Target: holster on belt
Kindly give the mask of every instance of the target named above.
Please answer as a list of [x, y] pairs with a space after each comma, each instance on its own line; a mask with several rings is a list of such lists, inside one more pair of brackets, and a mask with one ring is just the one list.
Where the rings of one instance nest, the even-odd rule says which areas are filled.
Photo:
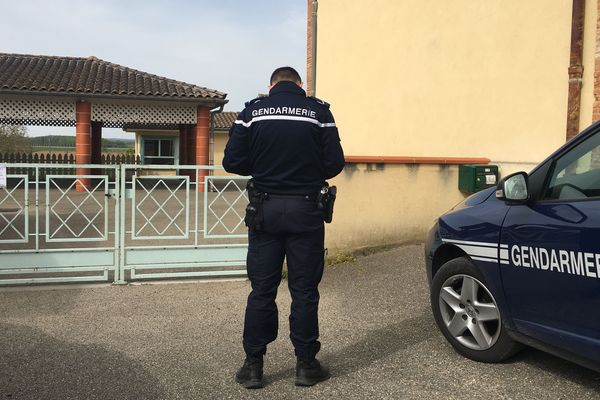
[[251, 179], [247, 182], [246, 189], [248, 194], [249, 202], [247, 206], [244, 221], [245, 225], [251, 230], [259, 231], [262, 230], [263, 222], [264, 221], [263, 214], [263, 202], [265, 198], [265, 193], [261, 193], [256, 190], [253, 179]]
[[337, 186], [331, 186], [326, 182], [324, 186], [321, 189], [317, 197], [317, 208], [324, 211], [324, 221], [331, 224], [333, 216], [334, 204], [336, 199], [337, 191]]

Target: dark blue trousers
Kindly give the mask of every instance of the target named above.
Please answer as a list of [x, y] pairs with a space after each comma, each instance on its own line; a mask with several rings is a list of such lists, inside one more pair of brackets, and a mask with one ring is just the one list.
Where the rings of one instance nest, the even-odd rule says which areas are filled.
[[291, 340], [294, 347], [296, 356], [306, 359], [313, 359], [320, 349], [318, 321], [318, 310], [319, 298], [318, 285], [322, 277], [324, 261], [324, 231], [323, 212], [317, 209], [314, 199], [299, 197], [270, 196], [263, 203], [264, 227], [259, 231], [249, 230], [249, 246], [247, 260], [247, 269], [252, 288], [246, 307], [243, 341], [245, 353], [251, 356], [264, 356], [268, 344], [276, 339], [278, 331], [278, 312], [275, 300], [280, 282], [284, 257], [287, 261], [288, 273], [288, 285], [292, 300], [289, 319]]

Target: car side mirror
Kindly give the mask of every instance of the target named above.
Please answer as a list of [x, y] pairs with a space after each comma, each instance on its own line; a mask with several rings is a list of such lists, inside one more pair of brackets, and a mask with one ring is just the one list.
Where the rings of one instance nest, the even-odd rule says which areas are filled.
[[497, 198], [504, 201], [519, 203], [524, 203], [528, 201], [530, 197], [528, 182], [528, 174], [525, 172], [517, 172], [502, 179], [497, 186], [496, 195]]

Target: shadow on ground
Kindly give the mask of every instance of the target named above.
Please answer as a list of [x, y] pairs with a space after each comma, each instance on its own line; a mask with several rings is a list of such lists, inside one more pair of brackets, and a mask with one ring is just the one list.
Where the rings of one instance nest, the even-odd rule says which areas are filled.
[[[379, 329], [370, 331], [360, 340], [341, 349], [322, 356], [321, 361], [332, 368], [332, 376], [344, 376], [368, 367], [379, 360], [383, 359], [417, 344], [425, 341], [436, 334], [434, 322], [429, 314], [424, 314], [417, 317], [406, 319]], [[293, 367], [264, 377], [271, 383], [294, 376], [295, 372]]]
[[563, 359], [530, 347], [526, 347], [514, 357], [506, 362], [513, 363], [522, 362], [549, 373], [553, 375], [558, 379], [563, 379], [571, 381], [579, 385], [583, 386], [600, 394], [600, 373]]
[[162, 388], [158, 387], [156, 378], [152, 376], [137, 362], [122, 354], [97, 345], [87, 345], [72, 343], [54, 338], [39, 330], [26, 326], [0, 323], [0, 399], [126, 399], [141, 398], [154, 399], [166, 397]]

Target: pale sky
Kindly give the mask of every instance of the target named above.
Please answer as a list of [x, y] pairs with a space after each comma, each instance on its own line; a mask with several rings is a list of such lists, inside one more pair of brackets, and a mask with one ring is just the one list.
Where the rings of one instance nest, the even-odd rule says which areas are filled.
[[[94, 56], [107, 61], [154, 74], [225, 92], [229, 101], [225, 107], [225, 111], [240, 111], [246, 101], [266, 92], [270, 74], [277, 66], [288, 65], [295, 67], [304, 78], [306, 73], [306, 0], [173, 0], [169, 1], [141, 0], [126, 1], [58, 0], [0, 0], [0, 13], [3, 17], [0, 25], [0, 52], [28, 54], [83, 57]], [[28, 127], [30, 136], [50, 134], [74, 134], [74, 128], [50, 128]], [[132, 135], [116, 129], [103, 129], [103, 137], [132, 138]]]

